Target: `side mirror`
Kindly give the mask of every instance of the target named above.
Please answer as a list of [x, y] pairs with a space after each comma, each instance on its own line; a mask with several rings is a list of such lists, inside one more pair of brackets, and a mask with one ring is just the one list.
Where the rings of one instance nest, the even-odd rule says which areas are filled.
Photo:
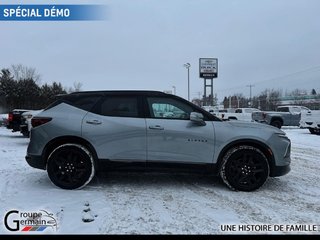
[[202, 126], [206, 125], [205, 121], [202, 119], [204, 118], [203, 114], [196, 112], [191, 112], [190, 115], [190, 120], [195, 123]]

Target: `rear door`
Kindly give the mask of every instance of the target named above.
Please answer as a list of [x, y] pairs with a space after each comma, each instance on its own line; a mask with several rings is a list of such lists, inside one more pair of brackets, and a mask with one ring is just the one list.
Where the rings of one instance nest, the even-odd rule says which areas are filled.
[[83, 120], [82, 129], [82, 133], [83, 137], [89, 140], [94, 145], [99, 159], [107, 159], [115, 161], [119, 161], [123, 160], [128, 161], [138, 161], [145, 162], [146, 158], [146, 122], [142, 115], [140, 106], [141, 102], [138, 96], [106, 96], [96, 105], [92, 111], [87, 113]]

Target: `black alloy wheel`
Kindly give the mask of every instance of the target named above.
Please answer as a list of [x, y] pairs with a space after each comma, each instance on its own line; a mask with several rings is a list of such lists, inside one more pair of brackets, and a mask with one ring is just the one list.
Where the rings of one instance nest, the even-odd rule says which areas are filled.
[[47, 169], [48, 175], [51, 181], [57, 186], [64, 189], [79, 189], [83, 187], [89, 183], [93, 177], [95, 173], [94, 161], [92, 155], [84, 146], [77, 144], [65, 144], [58, 147], [52, 151], [48, 158]]
[[232, 190], [245, 191], [253, 191], [261, 187], [266, 181], [269, 175], [269, 166], [268, 161], [264, 154], [260, 150], [256, 148], [251, 146], [246, 146], [245, 145], [241, 146], [235, 147], [228, 151], [223, 160], [221, 169], [220, 174], [223, 180]]

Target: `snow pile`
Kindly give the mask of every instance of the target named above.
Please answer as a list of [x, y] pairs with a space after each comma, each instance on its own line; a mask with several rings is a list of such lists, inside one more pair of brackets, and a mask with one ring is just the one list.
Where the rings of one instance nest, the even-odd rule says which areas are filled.
[[[278, 178], [271, 178], [261, 189], [250, 193], [230, 191], [218, 177], [211, 177], [186, 174], [146, 173], [102, 173], [85, 188], [81, 190], [70, 191], [60, 189], [51, 184], [46, 172], [29, 167], [24, 159], [29, 139], [24, 138], [20, 133], [11, 133], [8, 129], [1, 127], [0, 135], [0, 234], [39, 234], [43, 233], [64, 234], [79, 234], [83, 233], [94, 234], [241, 234], [264, 233], [298, 233], [287, 228], [276, 231], [267, 231], [267, 225], [272, 227], [299, 224], [320, 225], [320, 159], [319, 136], [309, 134], [308, 130], [293, 128], [283, 129], [292, 141], [292, 170], [288, 175]], [[56, 229], [47, 229], [41, 232], [9, 232], [4, 225], [4, 217], [10, 210], [27, 211], [37, 211], [44, 210], [53, 214], [57, 222]], [[245, 231], [246, 226], [255, 225], [249, 231]], [[309, 231], [301, 233], [319, 234], [319, 232]], [[262, 226], [259, 230], [257, 226]]]

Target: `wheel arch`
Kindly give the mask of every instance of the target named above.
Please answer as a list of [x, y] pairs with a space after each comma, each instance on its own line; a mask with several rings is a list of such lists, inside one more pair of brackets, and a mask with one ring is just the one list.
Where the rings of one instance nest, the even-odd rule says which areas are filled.
[[220, 172], [222, 165], [223, 158], [228, 151], [233, 148], [241, 145], [245, 145], [255, 147], [259, 149], [266, 157], [267, 158], [270, 170], [269, 176], [273, 176], [272, 175], [274, 171], [275, 161], [273, 152], [271, 148], [269, 147], [264, 143], [258, 140], [252, 139], [240, 139], [242, 140], [237, 140], [230, 143], [223, 147], [219, 154], [217, 162], [217, 167], [218, 165], [217, 171]]
[[97, 169], [99, 165], [98, 163], [98, 159], [97, 154], [93, 146], [86, 140], [80, 137], [74, 136], [64, 136], [62, 137], [58, 137], [53, 139], [48, 142], [44, 148], [42, 155], [46, 163], [50, 154], [54, 149], [63, 144], [69, 143], [78, 144], [82, 145], [88, 149], [92, 155], [95, 162], [96, 167]]
[[282, 126], [284, 122], [282, 118], [280, 117], [272, 117], [270, 121], [270, 124], [275, 121], [279, 121], [281, 124]]
[[233, 116], [231, 116], [227, 118], [229, 119], [227, 120], [238, 120], [237, 117]]

